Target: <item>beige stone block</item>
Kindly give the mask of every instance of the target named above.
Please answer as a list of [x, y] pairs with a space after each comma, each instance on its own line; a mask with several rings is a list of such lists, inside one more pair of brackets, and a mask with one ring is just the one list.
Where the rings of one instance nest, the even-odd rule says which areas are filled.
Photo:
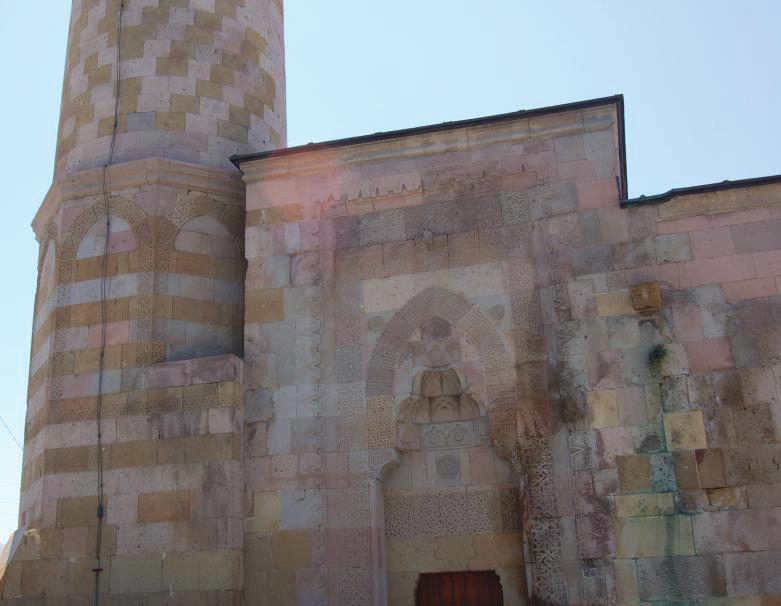
[[471, 536], [444, 536], [436, 538], [435, 556], [440, 562], [443, 569], [450, 570], [463, 570], [467, 569], [472, 558], [476, 555]]
[[177, 592], [184, 591], [193, 591], [198, 589], [198, 571], [196, 559], [196, 554], [190, 553], [168, 553], [162, 563], [162, 581], [163, 587], [169, 590]]
[[280, 570], [292, 570], [304, 568], [309, 568], [311, 561], [311, 544], [309, 531], [302, 530], [300, 531], [284, 531], [277, 534], [272, 537], [271, 547], [272, 559], [272, 568]]
[[518, 533], [502, 533], [500, 534], [477, 534], [472, 540], [473, 549], [475, 554], [469, 563], [469, 570], [488, 570], [498, 568], [511, 568], [523, 565], [523, 536]]
[[169, 112], [157, 112], [155, 118], [155, 126], [157, 130], [172, 131], [185, 131], [185, 113], [171, 111]]
[[222, 84], [199, 79], [196, 83], [196, 93], [198, 97], [205, 97], [217, 100], [222, 100], [223, 96], [223, 90], [224, 88]]
[[598, 315], [602, 317], [635, 314], [628, 289], [619, 291], [614, 291], [595, 295]]
[[172, 522], [190, 519], [190, 493], [188, 489], [179, 491], [170, 491], [151, 493], [139, 494], [138, 511], [139, 522]]
[[651, 493], [649, 494], [640, 494], [620, 495], [615, 497], [616, 515], [620, 517], [647, 516], [670, 515], [674, 513], [674, 501], [672, 493]]
[[639, 604], [640, 600], [635, 560], [614, 559], [614, 568], [616, 591], [616, 596], [618, 604]]
[[254, 517], [246, 522], [245, 526], [248, 532], [259, 533], [275, 533], [279, 531], [280, 521], [280, 500], [278, 492], [259, 492], [254, 494]]
[[389, 571], [399, 572], [404, 571], [422, 571], [435, 572], [443, 570], [440, 560], [436, 557], [437, 543], [435, 537], [407, 539], [388, 538], [386, 543], [387, 555], [387, 566]]
[[7, 600], [22, 596], [22, 586], [23, 562], [10, 562], [9, 564], [0, 566], [0, 598]]
[[217, 591], [235, 589], [241, 589], [242, 552], [232, 550], [220, 550], [218, 551], [210, 551], [198, 552], [196, 556], [198, 563], [198, 588], [202, 590]]
[[627, 517], [615, 519], [615, 526], [616, 553], [618, 558], [658, 557], [667, 556], [694, 555], [694, 547], [692, 523], [690, 516], [680, 515], [665, 516]]
[[57, 511], [56, 515], [58, 528], [63, 528], [87, 526], [97, 526], [97, 514], [98, 500], [97, 496], [90, 496], [88, 497], [76, 497], [59, 499], [57, 502]]
[[123, 468], [151, 466], [156, 464], [157, 460], [157, 440], [148, 440], [146, 441], [141, 441], [117, 443], [111, 445], [111, 467], [115, 469]]
[[111, 559], [110, 578], [110, 589], [112, 593], [135, 593], [160, 592], [162, 588], [162, 576], [163, 562], [161, 556], [156, 554], [148, 556], [116, 556]]
[[669, 413], [663, 416], [663, 420], [668, 449], [671, 450], [688, 450], [703, 449], [707, 448], [707, 442], [704, 424], [703, 416], [701, 411]]
[[23, 562], [21, 590], [24, 596], [36, 597], [48, 597], [63, 596], [65, 592], [66, 571], [65, 560], [35, 560]]
[[415, 593], [419, 576], [418, 572], [393, 572], [388, 574], [388, 602], [389, 606], [415, 606]]
[[589, 410], [590, 419], [592, 427], [597, 428], [617, 427], [620, 423], [617, 395], [615, 390], [599, 390], [587, 392], [587, 402]]
[[528, 588], [526, 580], [526, 572], [524, 567], [520, 566], [506, 568], [497, 568], [496, 572], [500, 579], [504, 602], [504, 606], [526, 606], [528, 603]]
[[197, 114], [200, 110], [200, 102], [198, 97], [190, 95], [173, 94], [175, 95], [171, 95], [171, 112], [186, 114], [186, 113]]
[[265, 289], [260, 291], [246, 293], [246, 322], [251, 323], [274, 322], [284, 320], [283, 297], [283, 293], [282, 289]]

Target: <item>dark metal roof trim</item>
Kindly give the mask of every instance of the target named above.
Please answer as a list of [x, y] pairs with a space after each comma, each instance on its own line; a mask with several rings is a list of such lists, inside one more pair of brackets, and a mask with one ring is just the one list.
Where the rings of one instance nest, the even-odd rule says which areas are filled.
[[364, 135], [268, 151], [234, 155], [229, 158], [239, 170], [242, 163], [255, 160], [281, 157], [328, 149], [418, 135], [496, 123], [518, 119], [585, 109], [613, 104], [618, 108], [618, 119], [619, 141], [621, 149], [622, 190], [626, 191], [626, 169], [624, 135], [623, 95], [618, 95], [529, 110], [524, 110], [485, 117], [456, 121]]
[[742, 188], [753, 187], [781, 183], [781, 174], [774, 175], [730, 181], [726, 180], [721, 182], [687, 187], [675, 188], [663, 193], [649, 196], [641, 196], [631, 199], [622, 199], [620, 204], [621, 208], [631, 208], [640, 206], [661, 204], [677, 197]]

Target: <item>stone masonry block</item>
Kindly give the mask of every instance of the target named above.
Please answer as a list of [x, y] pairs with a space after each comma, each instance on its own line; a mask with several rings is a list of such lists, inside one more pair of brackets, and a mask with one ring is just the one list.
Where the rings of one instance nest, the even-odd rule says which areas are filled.
[[272, 567], [277, 570], [292, 570], [308, 568], [311, 564], [311, 546], [310, 531], [306, 530], [292, 530], [290, 531], [283, 531], [277, 534], [272, 537], [271, 552]]
[[116, 556], [111, 559], [110, 582], [111, 592], [116, 594], [129, 593], [160, 592], [162, 588], [162, 572], [163, 564], [160, 554], [145, 556]]
[[682, 412], [670, 413], [663, 415], [664, 428], [668, 447], [671, 450], [688, 450], [703, 449], [707, 448], [707, 442], [702, 411], [694, 411], [690, 412]]
[[760, 595], [775, 596], [781, 595], [781, 576], [778, 572], [781, 568], [781, 551], [767, 551], [769, 552], [724, 554], [724, 561], [728, 587], [731, 595], [744, 596]]
[[673, 493], [652, 493], [650, 494], [641, 494], [621, 495], [615, 496], [616, 514], [619, 517], [651, 516], [668, 515], [673, 514], [675, 510]]
[[591, 423], [592, 427], [596, 428], [615, 427], [619, 425], [618, 406], [616, 392], [615, 390], [596, 390], [587, 392], [587, 401]]
[[652, 488], [651, 467], [651, 460], [649, 456], [639, 455], [631, 455], [627, 456], [621, 456], [617, 458], [620, 489], [622, 493], [636, 493], [651, 492]]
[[640, 598], [645, 601], [691, 599], [721, 597], [728, 595], [723, 562], [721, 558], [713, 556], [692, 556], [688, 557], [638, 559], [638, 574], [640, 593]]
[[596, 295], [597, 313], [601, 317], [632, 314], [635, 311], [632, 305], [629, 291], [624, 290], [601, 293]]
[[652, 313], [660, 310], [662, 305], [661, 290], [658, 282], [645, 282], [631, 287], [630, 292], [632, 306], [635, 311], [642, 313]]
[[90, 496], [88, 497], [76, 497], [59, 499], [57, 502], [57, 526], [60, 528], [65, 528], [97, 525], [97, 514], [98, 500], [97, 496]]
[[138, 510], [139, 522], [169, 522], [190, 520], [190, 492], [186, 490], [139, 494], [139, 503]]
[[615, 523], [616, 556], [623, 558], [631, 558], [694, 555], [695, 551], [691, 517], [683, 515], [673, 515], [671, 516], [655, 516], [618, 518]]
[[258, 492], [254, 496], [253, 518], [247, 521], [246, 527], [248, 532], [263, 533], [263, 534], [279, 532], [281, 507], [279, 494], [276, 492]]

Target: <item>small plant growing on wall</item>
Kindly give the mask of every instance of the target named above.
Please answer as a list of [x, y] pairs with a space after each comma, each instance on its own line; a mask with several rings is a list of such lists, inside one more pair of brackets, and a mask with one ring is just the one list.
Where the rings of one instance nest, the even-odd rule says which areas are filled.
[[658, 344], [652, 348], [648, 356], [648, 364], [652, 371], [659, 373], [661, 370], [662, 363], [667, 359], [669, 353], [666, 346], [663, 344]]

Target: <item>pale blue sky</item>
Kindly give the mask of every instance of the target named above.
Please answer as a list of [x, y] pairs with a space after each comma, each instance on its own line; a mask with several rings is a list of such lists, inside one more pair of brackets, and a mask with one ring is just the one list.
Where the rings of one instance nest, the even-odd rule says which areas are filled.
[[[776, 0], [536, 0], [385, 0], [286, 0], [289, 141], [290, 145], [557, 104], [620, 93], [625, 94], [630, 195], [651, 194], [679, 186], [781, 173], [781, 69], [780, 2]], [[4, 234], [0, 247], [5, 294], [0, 300], [0, 314], [7, 322], [5, 345], [0, 351], [0, 381], [7, 387], [0, 405], [0, 414], [22, 440], [37, 248], [28, 224], [50, 185], [70, 1], [0, 0], [0, 54], [3, 58], [2, 137], [0, 168], [5, 185]], [[0, 543], [15, 528], [21, 456], [18, 448], [0, 424]]]

